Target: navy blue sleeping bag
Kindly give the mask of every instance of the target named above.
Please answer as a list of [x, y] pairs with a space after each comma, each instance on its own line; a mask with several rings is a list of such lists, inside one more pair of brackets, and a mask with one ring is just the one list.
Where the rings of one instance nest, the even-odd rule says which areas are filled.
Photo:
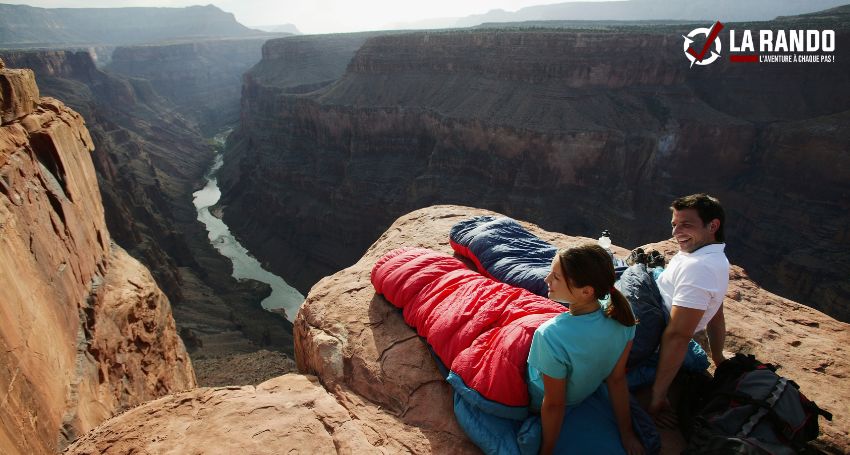
[[554, 246], [530, 233], [512, 218], [485, 215], [459, 222], [452, 227], [450, 233], [450, 243], [455, 252], [472, 260], [481, 273], [496, 280], [516, 287], [520, 287], [541, 296], [546, 297], [548, 293], [548, 288], [544, 280], [548, 273], [557, 250]]

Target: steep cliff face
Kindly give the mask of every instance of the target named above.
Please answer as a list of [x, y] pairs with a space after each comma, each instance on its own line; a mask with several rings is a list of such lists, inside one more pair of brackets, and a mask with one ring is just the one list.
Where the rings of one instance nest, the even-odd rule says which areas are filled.
[[[296, 320], [296, 354], [302, 375], [284, 375], [254, 387], [198, 389], [153, 401], [108, 421], [70, 447], [69, 453], [124, 453], [131, 449], [161, 453], [200, 450], [247, 450], [253, 453], [282, 453], [294, 448], [312, 453], [480, 453], [453, 418], [451, 389], [438, 370], [426, 346], [404, 321], [400, 311], [376, 293], [370, 282], [370, 272], [376, 261], [387, 252], [403, 246], [422, 246], [452, 255], [447, 236], [452, 225], [471, 216], [494, 213], [470, 207], [436, 206], [409, 213], [396, 220], [353, 266], [322, 279], [311, 291]], [[850, 373], [849, 326], [803, 305], [782, 298], [761, 289], [738, 266], [731, 267], [730, 286], [724, 305], [728, 328], [727, 345], [728, 351], [753, 353], [761, 360], [783, 364], [782, 374], [796, 381], [809, 398], [836, 414], [834, 422], [822, 424], [817, 446], [828, 453], [846, 453], [850, 448], [850, 419], [840, 411], [850, 397], [850, 384], [843, 379]], [[522, 222], [532, 233], [558, 246], [569, 246], [592, 240], [544, 231], [535, 225]], [[663, 430], [663, 454], [680, 454], [684, 443], [679, 432]], [[673, 242], [667, 241], [651, 245], [669, 255], [677, 249]], [[614, 247], [616, 254], [626, 254], [626, 249]]]
[[[371, 37], [353, 56], [343, 76], [316, 92], [293, 90], [297, 67], [275, 79], [265, 66], [271, 52], [244, 77], [242, 124], [230, 144], [224, 182], [225, 219], [236, 233], [274, 269], [305, 292], [318, 278], [350, 263], [401, 213], [436, 203], [455, 203], [487, 208], [532, 221], [548, 229], [594, 236], [607, 227], [622, 245], [633, 246], [668, 235], [668, 206], [672, 198], [698, 191], [712, 192], [726, 202], [729, 213], [729, 251], [732, 258], [768, 287], [847, 320], [847, 290], [841, 270], [850, 265], [847, 246], [847, 197], [833, 197], [850, 193], [842, 122], [850, 108], [847, 50], [840, 51], [835, 64], [801, 66], [728, 64], [702, 72], [689, 69], [681, 51], [681, 29], [635, 27], [605, 31], [560, 30], [423, 32]], [[278, 39], [276, 57], [299, 52]], [[802, 172], [817, 179], [788, 179]]]
[[258, 80], [261, 85], [283, 88], [286, 93], [301, 93], [313, 91], [337, 80], [343, 75], [351, 58], [368, 38], [388, 34], [392, 32], [366, 32], [362, 33], [339, 34], [318, 36], [300, 36], [266, 41], [262, 48], [262, 59], [245, 77]]
[[94, 144], [81, 116], [53, 98], [40, 98], [32, 70], [6, 70], [0, 63], [0, 101], [2, 120], [0, 131], [0, 297], [0, 386], [5, 392], [0, 409], [0, 450], [4, 453], [53, 453], [116, 412], [162, 395], [195, 386], [195, 378], [191, 363], [175, 328], [167, 298], [161, 292], [147, 270], [111, 241], [104, 217], [95, 171], [90, 155]]
[[197, 122], [204, 135], [211, 136], [223, 128], [238, 121], [242, 74], [259, 61], [261, 47], [268, 38], [258, 38], [228, 39], [190, 42], [176, 44], [123, 47], [116, 48], [107, 69], [121, 75], [149, 80], [156, 93], [174, 103], [185, 117]]
[[[174, 313], [182, 335], [205, 373], [213, 370], [203, 365], [212, 357], [252, 352], [262, 347], [291, 353], [291, 325], [280, 316], [263, 310], [259, 304], [268, 291], [256, 283], [239, 283], [231, 277], [232, 265], [213, 248], [192, 204], [192, 192], [200, 187], [213, 150], [190, 121], [179, 115], [173, 103], [157, 94], [149, 81], [118, 76], [97, 69], [88, 54], [82, 51], [2, 52], [8, 63], [33, 68], [43, 92], [64, 100], [86, 118], [96, 147], [92, 157], [100, 186], [108, 226], [114, 240], [149, 267], [174, 306]], [[198, 378], [205, 384], [208, 376], [202, 373]]]

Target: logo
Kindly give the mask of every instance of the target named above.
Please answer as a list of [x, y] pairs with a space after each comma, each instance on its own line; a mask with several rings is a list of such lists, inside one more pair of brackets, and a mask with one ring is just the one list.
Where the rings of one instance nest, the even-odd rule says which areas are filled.
[[[690, 68], [695, 64], [702, 66], [709, 65], [718, 59], [722, 50], [722, 46], [721, 41], [718, 36], [724, 25], [718, 21], [710, 28], [698, 28], [691, 31], [687, 36], [683, 35], [684, 41], [683, 49], [687, 58], [691, 62]], [[699, 35], [706, 35], [706, 42], [698, 53], [691, 45], [695, 42], [694, 37]], [[706, 57], [710, 50], [711, 55]]]
[[[721, 58], [722, 40], [728, 38], [728, 60], [732, 63], [835, 63], [836, 36], [834, 30], [804, 29], [786, 30], [782, 29], [740, 30], [730, 29], [723, 39], [720, 35], [725, 26], [717, 20], [710, 28], [697, 28], [682, 36], [684, 40], [683, 49], [692, 69], [694, 65], [706, 66]], [[702, 36], [706, 37], [704, 44], [695, 48], [693, 44], [702, 42]]]

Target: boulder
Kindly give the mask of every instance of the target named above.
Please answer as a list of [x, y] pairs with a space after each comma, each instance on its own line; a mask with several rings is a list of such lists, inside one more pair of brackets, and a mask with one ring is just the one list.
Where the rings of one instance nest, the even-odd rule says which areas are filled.
[[34, 74], [30, 69], [9, 69], [5, 68], [5, 64], [0, 63], [0, 124], [6, 124], [23, 117], [33, 112], [36, 108], [39, 98], [39, 93]]

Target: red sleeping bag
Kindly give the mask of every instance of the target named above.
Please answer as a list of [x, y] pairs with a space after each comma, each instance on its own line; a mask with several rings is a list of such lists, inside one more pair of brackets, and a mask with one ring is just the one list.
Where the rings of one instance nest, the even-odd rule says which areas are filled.
[[477, 391], [487, 399], [510, 406], [527, 406], [529, 401], [526, 380], [527, 357], [534, 331], [545, 321], [567, 310], [564, 306], [528, 291], [495, 281], [467, 268], [462, 262], [452, 257], [425, 248], [400, 248], [387, 253], [374, 266], [371, 273], [371, 281], [377, 292], [402, 310], [406, 323], [415, 328], [420, 336], [424, 337], [444, 364], [461, 378], [467, 386]]

